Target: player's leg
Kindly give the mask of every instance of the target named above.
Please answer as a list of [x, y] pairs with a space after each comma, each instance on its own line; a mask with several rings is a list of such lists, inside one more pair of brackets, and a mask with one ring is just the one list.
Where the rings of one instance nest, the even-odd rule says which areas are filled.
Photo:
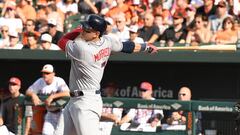
[[[73, 117], [71, 117], [71, 113], [69, 113], [73, 110], [70, 110], [70, 109], [72, 105], [71, 100], [71, 98], [69, 102], [65, 107], [63, 113], [63, 117], [62, 119], [61, 117], [59, 122], [64, 124], [60, 125], [61, 126], [62, 126], [64, 130], [63, 131], [63, 135], [78, 135], [76, 132], [75, 125], [74, 127], [73, 119], [76, 119]], [[58, 135], [60, 134], [55, 134]]]
[[54, 133], [54, 135], [63, 135], [64, 131], [64, 122], [63, 111], [60, 115], [57, 126], [56, 127]]
[[55, 129], [53, 124], [52, 124], [55, 118], [54, 114], [50, 113], [52, 112], [47, 112], [47, 115], [46, 113], [45, 118], [42, 131], [42, 135], [53, 135], [53, 133]]
[[83, 110], [79, 108], [78, 110], [75, 110], [75, 112], [71, 112], [72, 116], [72, 117], [76, 118], [74, 122], [75, 127], [78, 135], [100, 135], [99, 124], [99, 120], [100, 120], [99, 116], [96, 112], [89, 110]]
[[76, 132], [76, 130], [75, 130], [73, 122], [69, 112], [69, 106], [72, 106], [69, 104], [67, 105], [66, 105], [63, 111], [60, 115], [57, 125], [54, 132], [54, 135], [77, 135]]

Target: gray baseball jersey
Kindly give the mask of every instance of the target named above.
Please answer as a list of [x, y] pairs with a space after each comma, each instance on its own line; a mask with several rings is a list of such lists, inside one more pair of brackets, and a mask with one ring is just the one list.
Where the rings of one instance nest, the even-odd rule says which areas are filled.
[[100, 82], [102, 78], [104, 70], [105, 67], [109, 58], [111, 51], [115, 51], [117, 52], [121, 51], [123, 46], [121, 42], [115, 39], [111, 38], [106, 35], [102, 36], [100, 41], [96, 42], [87, 42], [82, 39], [79, 37], [76, 38], [75, 41], [69, 41], [66, 47], [66, 53], [67, 57], [71, 59], [71, 68], [69, 82], [69, 86], [71, 91], [75, 90], [88, 91], [95, 91], [100, 89]]
[[100, 94], [96, 94], [95, 91], [100, 89], [100, 82], [102, 78], [104, 70], [112, 50], [113, 51], [122, 51], [123, 44], [119, 41], [104, 35], [96, 42], [87, 42], [82, 39], [78, 37], [73, 41], [68, 42], [65, 49], [67, 57], [71, 59], [71, 68], [69, 81], [70, 91], [79, 90], [83, 91], [84, 95], [76, 98], [71, 98], [67, 105], [65, 107], [63, 114], [65, 115], [61, 118], [56, 131], [55, 130], [55, 135], [62, 135], [60, 134], [69, 135], [67, 134], [76, 135], [100, 135], [99, 125], [99, 121], [102, 111], [102, 100]]

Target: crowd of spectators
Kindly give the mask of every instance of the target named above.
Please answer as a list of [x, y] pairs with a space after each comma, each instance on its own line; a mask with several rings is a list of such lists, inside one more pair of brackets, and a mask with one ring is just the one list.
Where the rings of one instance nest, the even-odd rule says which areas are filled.
[[[35, 49], [60, 50], [56, 46], [59, 39], [68, 29], [66, 23], [69, 17], [74, 16], [79, 16], [79, 17], [78, 21], [82, 19], [80, 16], [86, 16], [89, 14], [99, 14], [105, 17], [112, 29], [107, 31], [107, 34], [118, 38], [122, 41], [128, 41], [128, 40], [140, 43], [144, 42], [153, 43], [158, 46], [171, 46], [180, 44], [187, 45], [195, 45], [212, 43], [217, 44], [235, 44], [239, 38], [240, 0], [153, 0], [82, 0], [38, 0], [34, 1], [30, 0], [0, 0], [0, 6], [1, 13], [0, 20], [0, 27], [1, 31], [0, 42], [0, 48], [7, 49]], [[41, 41], [48, 42], [47, 46]], [[77, 27], [72, 25], [70, 23], [71, 27]]]

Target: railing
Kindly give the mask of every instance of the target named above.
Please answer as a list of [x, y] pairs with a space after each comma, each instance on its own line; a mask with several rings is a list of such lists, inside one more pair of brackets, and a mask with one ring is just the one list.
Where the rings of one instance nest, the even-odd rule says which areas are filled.
[[[195, 101], [197, 100], [187, 101], [170, 100], [158, 99], [153, 101], [131, 98], [103, 98], [103, 106], [105, 107], [122, 108], [138, 108], [155, 109], [170, 110], [175, 111], [180, 110], [187, 111], [191, 111], [193, 114], [193, 120], [195, 119], [195, 112], [217, 112], [232, 113], [236, 112], [234, 105], [237, 103], [235, 102], [229, 102], [207, 101]], [[152, 135], [157, 134], [164, 135], [162, 134], [168, 135], [175, 134], [179, 135], [184, 134], [182, 135], [188, 134], [187, 131], [165, 131], [161, 130], [154, 133], [133, 132], [129, 131], [121, 131], [118, 126], [114, 126], [112, 130], [112, 134], [115, 135], [129, 135], [134, 133], [134, 135], [150, 134]], [[66, 104], [69, 99], [70, 98], [62, 98], [57, 100], [56, 100], [51, 104], [54, 106], [62, 106], [66, 105]], [[32, 105], [32, 101], [31, 103], [29, 96], [25, 98], [20, 98], [20, 104], [25, 106], [26, 105]], [[193, 125], [192, 129], [191, 134], [196, 135], [196, 125], [194, 121], [193, 121], [192, 125]], [[48, 97], [42, 96], [44, 97], [39, 98], [43, 101]], [[44, 103], [41, 105], [44, 106]]]

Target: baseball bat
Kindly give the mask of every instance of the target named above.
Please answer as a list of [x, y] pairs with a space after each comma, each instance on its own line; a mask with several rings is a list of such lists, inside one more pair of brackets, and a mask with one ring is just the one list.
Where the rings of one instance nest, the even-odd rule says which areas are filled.
[[201, 46], [182, 46], [176, 47], [178, 46], [170, 47], [157, 47], [159, 51], [160, 50], [199, 50], [214, 51], [236, 51], [237, 49], [236, 45], [203, 45]]

